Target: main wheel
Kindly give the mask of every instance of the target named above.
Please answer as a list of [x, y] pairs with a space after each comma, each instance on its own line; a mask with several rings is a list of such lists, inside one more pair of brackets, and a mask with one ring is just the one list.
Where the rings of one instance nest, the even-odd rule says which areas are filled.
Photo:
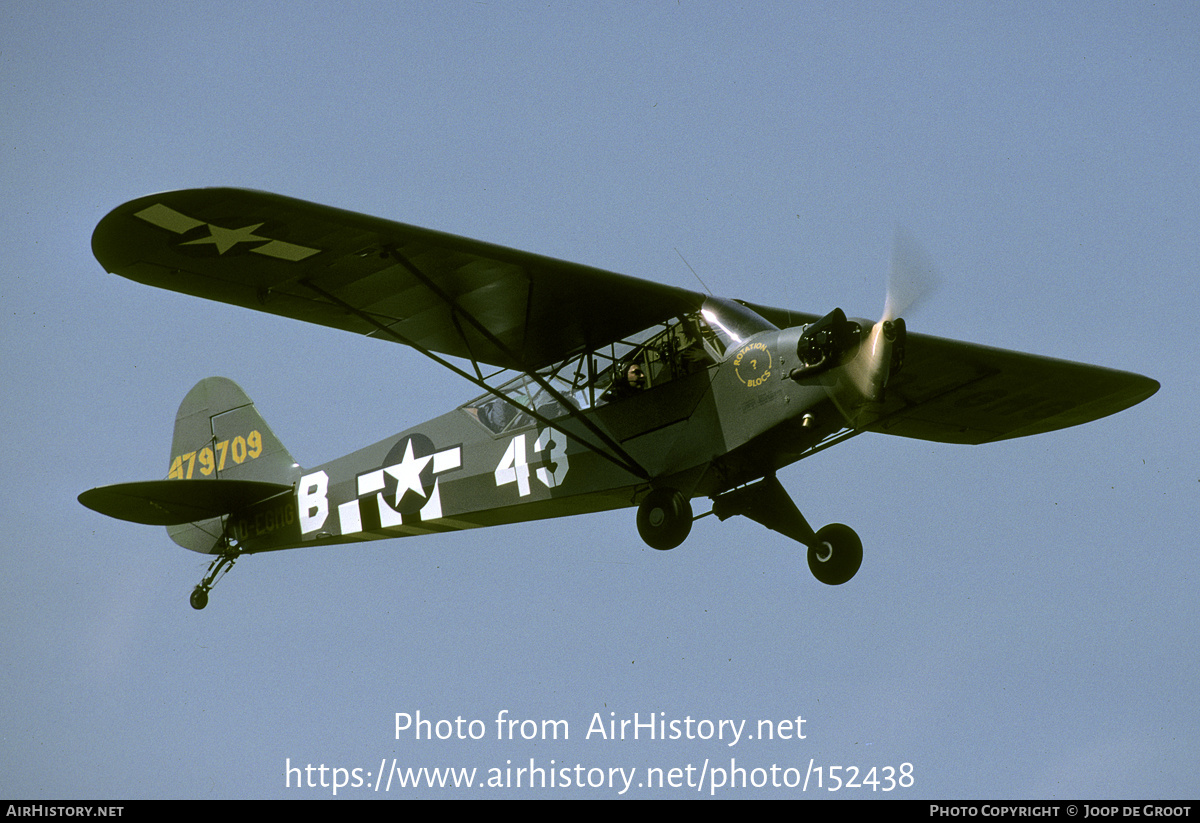
[[657, 550], [670, 550], [681, 544], [689, 534], [692, 526], [692, 511], [690, 501], [678, 491], [673, 489], [662, 488], [653, 490], [640, 504], [637, 515], [637, 525], [639, 533], [646, 544]]
[[208, 602], [208, 592], [198, 585], [191, 594], [189, 599], [192, 607], [197, 610], [203, 610]]
[[856, 573], [861, 565], [863, 553], [861, 540], [850, 527], [837, 523], [827, 525], [816, 532], [820, 545], [809, 547], [807, 555], [809, 568], [818, 581], [828, 585], [840, 585], [850, 580]]

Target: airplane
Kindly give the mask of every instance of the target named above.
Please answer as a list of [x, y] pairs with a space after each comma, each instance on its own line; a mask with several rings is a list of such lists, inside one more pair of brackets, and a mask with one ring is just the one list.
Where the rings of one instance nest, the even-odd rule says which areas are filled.
[[[717, 519], [744, 516], [806, 546], [809, 569], [822, 584], [843, 585], [862, 565], [862, 542], [852, 528], [836, 523], [814, 530], [777, 479], [777, 470], [868, 431], [945, 443], [980, 444], [1058, 430], [1114, 414], [1154, 395], [1158, 382], [1136, 374], [907, 332], [903, 288], [890, 285], [885, 310], [878, 321], [850, 318], [839, 308], [820, 316], [727, 299], [269, 193], [227, 187], [152, 194], [119, 206], [100, 221], [92, 237], [93, 253], [106, 271], [149, 285], [406, 345], [474, 384], [482, 394], [446, 414], [312, 469], [297, 463], [237, 384], [223, 377], [205, 377], [185, 396], [177, 414], [166, 479], [101, 486], [78, 495], [82, 505], [115, 518], [165, 527], [175, 544], [214, 557], [189, 602], [203, 610], [212, 588], [241, 555], [456, 530], [634, 507], [639, 535], [653, 549], [672, 550], [687, 539], [694, 519], [692, 500], [708, 497]], [[901, 261], [898, 282], [927, 268]]]

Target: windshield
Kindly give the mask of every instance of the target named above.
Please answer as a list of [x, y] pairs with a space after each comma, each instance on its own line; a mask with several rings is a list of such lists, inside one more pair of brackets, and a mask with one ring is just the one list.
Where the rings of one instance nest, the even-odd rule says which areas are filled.
[[709, 328], [713, 331], [721, 342], [721, 353], [762, 331], [774, 330], [778, 328], [747, 307], [733, 301], [721, 298], [709, 297], [704, 303], [701, 313]]

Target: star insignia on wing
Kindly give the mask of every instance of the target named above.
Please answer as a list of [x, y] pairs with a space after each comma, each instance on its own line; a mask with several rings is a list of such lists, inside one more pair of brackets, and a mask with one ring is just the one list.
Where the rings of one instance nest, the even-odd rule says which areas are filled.
[[240, 229], [228, 229], [212, 224], [207, 224], [210, 233], [209, 237], [184, 242], [180, 245], [192, 245], [211, 244], [215, 245], [219, 254], [223, 254], [238, 243], [245, 242], [268, 242], [271, 238], [259, 236], [253, 233], [264, 224], [260, 222]]
[[289, 262], [300, 262], [318, 253], [319, 249], [256, 234], [265, 223], [261, 222], [239, 228], [227, 228], [191, 217], [161, 203], [156, 203], [134, 214], [137, 218], [178, 235], [184, 235], [204, 227], [208, 228], [209, 236], [181, 241], [179, 245], [195, 246], [208, 245], [214, 246], [219, 257], [240, 243], [258, 243], [249, 252]]

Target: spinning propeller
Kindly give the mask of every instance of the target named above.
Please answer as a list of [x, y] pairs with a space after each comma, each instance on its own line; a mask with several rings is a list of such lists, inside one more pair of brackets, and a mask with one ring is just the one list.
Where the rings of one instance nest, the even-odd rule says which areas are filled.
[[860, 345], [857, 354], [845, 367], [848, 378], [864, 399], [873, 402], [881, 400], [889, 378], [902, 362], [905, 333], [905, 323], [901, 315], [931, 293], [939, 282], [939, 278], [928, 256], [913, 239], [898, 229], [893, 244], [884, 310], [881, 319], [875, 323]]

